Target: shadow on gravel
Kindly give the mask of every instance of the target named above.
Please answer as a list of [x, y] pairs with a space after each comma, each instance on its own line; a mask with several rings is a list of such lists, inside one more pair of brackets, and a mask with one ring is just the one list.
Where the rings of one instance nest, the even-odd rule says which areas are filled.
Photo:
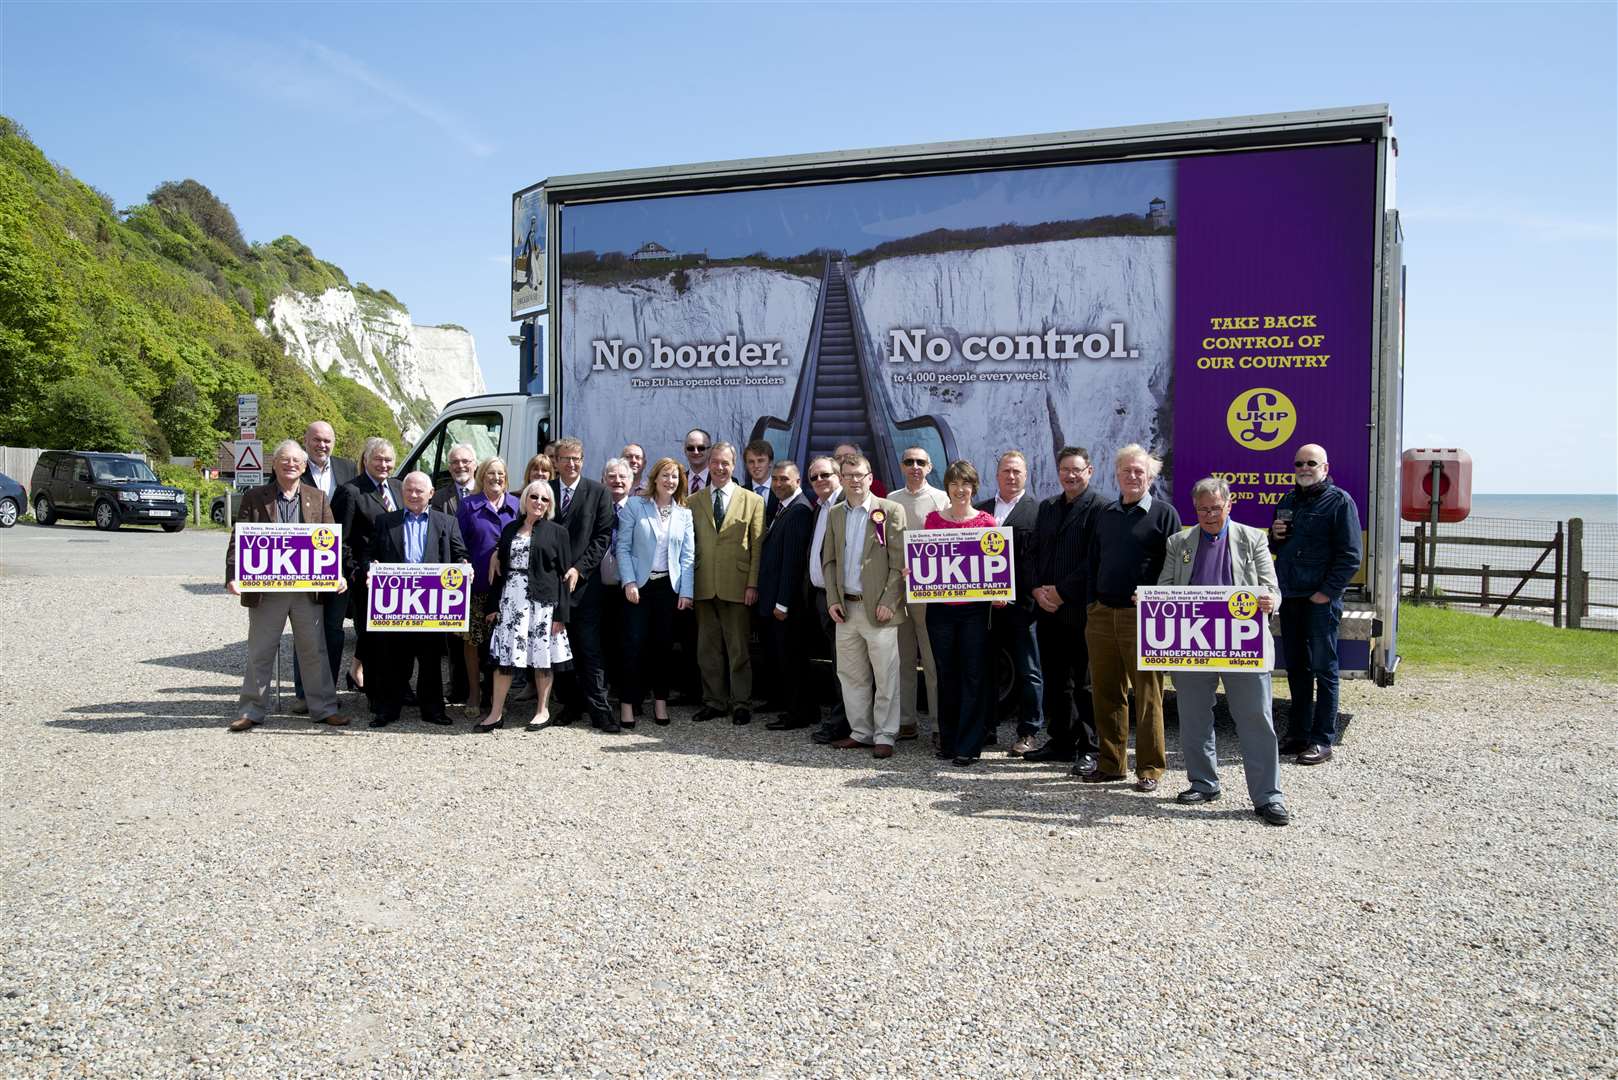
[[181, 585], [182, 589], [195, 595], [228, 595], [225, 585], [221, 583], [210, 583], [186, 582]]
[[[230, 675], [240, 679], [243, 673], [246, 657], [245, 636], [242, 641], [218, 648], [200, 652], [147, 659], [144, 663], [193, 671]], [[290, 679], [290, 652], [291, 634], [285, 634], [282, 641], [283, 667]]]

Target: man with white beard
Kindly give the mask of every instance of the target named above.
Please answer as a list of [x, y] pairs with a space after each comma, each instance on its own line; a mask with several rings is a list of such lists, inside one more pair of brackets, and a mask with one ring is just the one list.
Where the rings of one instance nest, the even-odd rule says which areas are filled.
[[1290, 695], [1288, 739], [1280, 747], [1281, 754], [1296, 754], [1297, 765], [1316, 765], [1330, 760], [1336, 735], [1339, 691], [1338, 631], [1343, 609], [1342, 593], [1360, 566], [1362, 552], [1358, 510], [1353, 498], [1330, 479], [1326, 451], [1318, 444], [1305, 444], [1295, 454], [1295, 488], [1279, 501], [1271, 528], [1271, 545], [1283, 600], [1280, 619]]

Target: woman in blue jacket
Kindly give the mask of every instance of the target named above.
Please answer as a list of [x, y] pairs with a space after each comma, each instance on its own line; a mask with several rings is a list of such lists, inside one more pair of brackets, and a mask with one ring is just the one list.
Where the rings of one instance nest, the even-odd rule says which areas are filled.
[[682, 465], [666, 456], [648, 470], [644, 489], [648, 494], [629, 498], [620, 512], [617, 547], [620, 578], [626, 602], [625, 691], [621, 703], [622, 723], [632, 724], [634, 709], [644, 701], [649, 685], [653, 698], [653, 721], [661, 726], [669, 723], [667, 699], [672, 680], [673, 615], [676, 609], [689, 609], [692, 605], [695, 548], [692, 513], [685, 506], [686, 477]]

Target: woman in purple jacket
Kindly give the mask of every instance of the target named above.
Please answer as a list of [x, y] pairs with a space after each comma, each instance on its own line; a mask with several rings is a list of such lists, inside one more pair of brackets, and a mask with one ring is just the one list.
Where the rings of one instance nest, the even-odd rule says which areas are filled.
[[488, 645], [490, 627], [486, 617], [499, 600], [498, 594], [491, 592], [492, 578], [491, 564], [502, 530], [521, 516], [517, 501], [507, 493], [507, 464], [498, 456], [482, 461], [475, 474], [478, 493], [462, 500], [457, 513], [458, 524], [467, 547], [474, 574], [470, 607], [469, 632], [465, 640], [468, 698], [464, 705], [465, 716], [476, 719], [479, 715], [480, 654]]

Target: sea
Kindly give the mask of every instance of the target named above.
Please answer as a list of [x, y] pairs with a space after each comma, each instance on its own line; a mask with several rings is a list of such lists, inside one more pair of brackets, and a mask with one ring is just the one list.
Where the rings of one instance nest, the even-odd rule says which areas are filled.
[[1473, 492], [1471, 512], [1472, 516], [1526, 520], [1564, 521], [1578, 516], [1588, 523], [1618, 523], [1618, 493], [1560, 494], [1514, 493], [1481, 493]]

